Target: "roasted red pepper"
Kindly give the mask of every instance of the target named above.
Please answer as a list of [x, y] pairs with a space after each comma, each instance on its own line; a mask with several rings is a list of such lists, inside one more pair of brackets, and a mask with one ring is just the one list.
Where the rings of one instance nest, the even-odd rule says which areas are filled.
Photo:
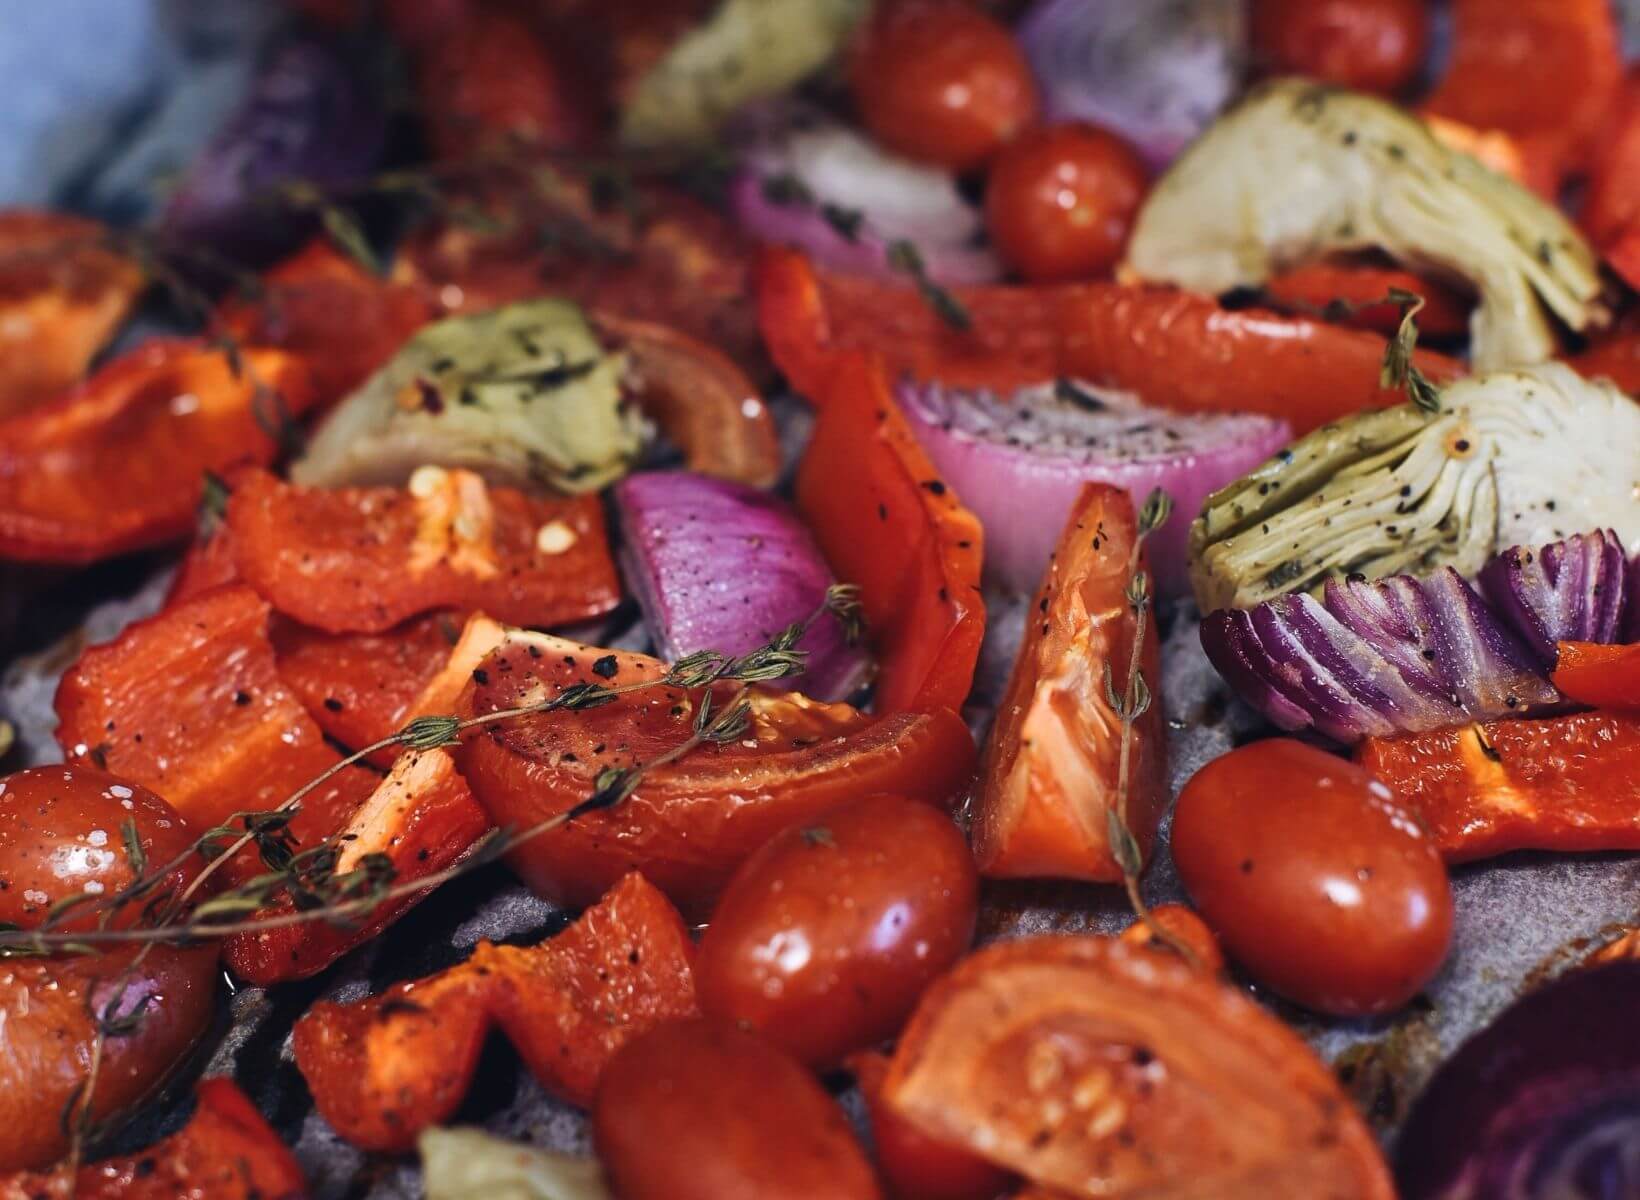
[[868, 628], [879, 665], [875, 707], [881, 715], [910, 710], [960, 710], [970, 690], [985, 627], [985, 610], [980, 590], [983, 532], [978, 521], [940, 479], [896, 405], [883, 365], [874, 355], [854, 354], [840, 358], [825, 381], [821, 412], [798, 473], [797, 503], [837, 577], [859, 586]]
[[1620, 322], [1618, 328], [1594, 341], [1590, 348], [1570, 359], [1569, 364], [1587, 379], [1608, 379], [1629, 395], [1640, 394], [1640, 330], [1632, 318]]
[[[1443, 284], [1405, 270], [1347, 262], [1319, 261], [1287, 271], [1266, 283], [1261, 291], [1277, 308], [1374, 331], [1390, 337], [1398, 330], [1403, 315], [1398, 305], [1384, 301], [1393, 290], [1422, 296], [1426, 303], [1416, 316], [1420, 334], [1437, 338], [1462, 336], [1468, 332], [1470, 302]], [[1341, 309], [1336, 317], [1331, 313], [1334, 308]]]
[[244, 1093], [228, 1078], [211, 1078], [198, 1084], [196, 1109], [183, 1129], [141, 1152], [80, 1167], [71, 1177], [65, 1169], [0, 1176], [0, 1200], [38, 1200], [63, 1195], [85, 1200], [299, 1200], [308, 1194], [307, 1183], [298, 1163]]
[[1560, 642], [1558, 648], [1557, 664], [1552, 676], [1556, 688], [1569, 699], [1593, 707], [1640, 711], [1640, 643], [1616, 645], [1570, 642]]
[[[445, 750], [404, 752], [388, 775], [333, 836], [341, 851], [334, 870], [340, 875], [356, 868], [364, 854], [384, 854], [393, 862], [394, 887], [426, 877], [455, 863], [490, 826]], [[382, 902], [358, 923], [340, 927], [318, 921], [232, 935], [225, 943], [224, 959], [238, 977], [262, 985], [310, 976], [393, 923], [423, 895]], [[260, 918], [284, 915], [295, 910], [287, 896], [256, 914]]]
[[1544, 719], [1510, 720], [1388, 739], [1368, 738], [1357, 750], [1357, 759], [1392, 789], [1398, 800], [1417, 812], [1449, 862], [1471, 861], [1521, 849], [1568, 851], [1640, 849], [1640, 715], [1598, 711]]
[[436, 609], [482, 610], [502, 621], [529, 626], [550, 626], [600, 616], [619, 604], [620, 589], [598, 498], [546, 499], [507, 488], [489, 488], [472, 472], [436, 470], [412, 489], [380, 488], [310, 489], [287, 484], [267, 472], [248, 473], [237, 482], [228, 506], [227, 520], [240, 575], [283, 614], [326, 632], [385, 632], [408, 618]]
[[139, 266], [107, 246], [108, 231], [96, 222], [60, 214], [23, 210], [0, 212], [0, 417], [9, 416], [57, 396], [81, 379], [95, 354], [109, 341], [130, 310], [145, 282]]
[[[973, 760], [973, 739], [955, 712], [899, 713], [873, 719], [847, 706], [820, 704], [800, 695], [753, 691], [750, 728], [732, 742], [698, 746], [676, 761], [650, 770], [622, 804], [585, 814], [516, 848], [508, 858], [515, 871], [537, 892], [570, 905], [589, 904], [630, 870], [639, 870], [691, 915], [704, 915], [738, 864], [780, 830], [818, 816], [862, 795], [896, 793], [942, 805], [951, 801], [970, 776]], [[490, 725], [469, 735], [455, 753], [463, 773], [496, 825], [522, 829], [578, 806], [599, 789], [604, 771], [649, 763], [692, 739], [699, 694], [656, 685], [580, 711], [538, 713]], [[473, 672], [472, 713], [482, 714], [540, 702], [575, 684], [617, 685], [658, 680], [665, 665], [642, 655], [604, 651], [545, 635], [516, 631]]]
[[293, 1051], [320, 1113], [347, 1141], [371, 1150], [402, 1150], [411, 1146], [420, 1130], [448, 1119], [466, 1094], [486, 1035], [497, 1026], [510, 1040], [535, 1078], [556, 1095], [583, 1106], [589, 1103], [604, 1065], [628, 1039], [664, 1022], [697, 1014], [692, 969], [694, 948], [680, 916], [659, 891], [635, 873], [626, 876], [601, 900], [558, 936], [532, 947], [499, 946], [483, 941], [465, 963], [355, 1003], [318, 1003], [294, 1028]]
[[[1183, 411], [1252, 411], [1286, 418], [1299, 434], [1365, 407], [1402, 403], [1404, 394], [1378, 386], [1385, 343], [1377, 334], [1256, 310], [1228, 311], [1209, 297], [1160, 288], [1098, 283], [1037, 286], [986, 286], [948, 289], [968, 316], [969, 328], [958, 330], [908, 287], [818, 271], [796, 251], [765, 248], [758, 263], [757, 288], [760, 327], [776, 363], [798, 391], [815, 400], [828, 394], [826, 379], [841, 350], [862, 349], [880, 351], [892, 373], [1002, 390], [1063, 376], [1134, 391], [1147, 403]], [[1416, 364], [1431, 378], [1441, 382], [1462, 373], [1460, 364], [1444, 356], [1419, 350]]]
[[1592, 167], [1581, 214], [1581, 223], [1596, 246], [1604, 253], [1609, 263], [1630, 286], [1640, 288], [1640, 73], [1631, 75], [1603, 135], [1600, 152]]
[[110, 363], [79, 388], [42, 407], [0, 423], [0, 556], [30, 561], [80, 563], [180, 539], [193, 528], [206, 470], [220, 471], [239, 461], [270, 462], [278, 450], [279, 423], [306, 410], [314, 396], [306, 371], [295, 358], [275, 350], [247, 350], [239, 357], [239, 373], [224, 353], [183, 341], [152, 341]]
[[[279, 676], [267, 630], [271, 608], [247, 587], [236, 585], [213, 590], [128, 627], [114, 641], [89, 649], [63, 677], [56, 694], [57, 738], [70, 761], [86, 761], [148, 787], [167, 799], [198, 832], [223, 822], [238, 811], [269, 810], [340, 759]], [[306, 798], [291, 828], [299, 843], [311, 844], [341, 828], [378, 781], [370, 771], [355, 767], [344, 770]]]

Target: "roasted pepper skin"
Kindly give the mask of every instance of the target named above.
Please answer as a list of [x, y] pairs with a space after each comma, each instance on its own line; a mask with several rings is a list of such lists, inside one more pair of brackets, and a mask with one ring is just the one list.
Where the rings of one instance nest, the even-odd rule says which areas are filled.
[[1571, 642], [1561, 642], [1558, 646], [1558, 657], [1552, 680], [1558, 690], [1570, 700], [1593, 707], [1635, 712], [1640, 711], [1640, 643], [1617, 645]]

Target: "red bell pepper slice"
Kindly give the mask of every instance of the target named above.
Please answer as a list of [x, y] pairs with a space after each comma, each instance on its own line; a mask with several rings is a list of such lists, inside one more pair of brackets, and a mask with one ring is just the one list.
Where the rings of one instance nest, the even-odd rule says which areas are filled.
[[[424, 878], [454, 864], [490, 826], [446, 751], [407, 751], [397, 759], [391, 771], [334, 836], [341, 850], [335, 869], [339, 875], [354, 869], [365, 854], [384, 853], [393, 862], [395, 887]], [[224, 944], [224, 961], [239, 978], [264, 986], [315, 974], [398, 919], [426, 894], [380, 903], [364, 921], [343, 928], [317, 921], [231, 935]], [[296, 911], [288, 896], [258, 912], [257, 918], [280, 916]]]
[[0, 1200], [37, 1200], [68, 1194], [78, 1200], [178, 1200], [179, 1196], [209, 1200], [300, 1200], [308, 1194], [306, 1178], [294, 1157], [244, 1093], [228, 1078], [211, 1078], [198, 1084], [196, 1108], [184, 1128], [143, 1151], [80, 1167], [71, 1179], [63, 1169], [0, 1176]]
[[513, 1044], [536, 1079], [555, 1094], [583, 1107], [591, 1101], [599, 1076], [613, 1054], [632, 1037], [665, 1022], [696, 1015], [692, 941], [678, 913], [658, 890], [633, 872], [564, 932], [530, 948], [481, 943], [465, 963], [352, 1004], [319, 1003], [297, 1022], [293, 1038], [295, 1056], [321, 1114], [348, 1142], [372, 1150], [409, 1149], [419, 1131], [445, 1120], [456, 1110], [470, 1085], [482, 1044], [490, 1029], [499, 1028]]
[[[1266, 283], [1261, 290], [1276, 308], [1329, 320], [1393, 337], [1403, 320], [1400, 307], [1383, 301], [1394, 290], [1422, 296], [1426, 303], [1416, 316], [1420, 334], [1431, 337], [1457, 337], [1468, 333], [1470, 301], [1441, 283], [1401, 269], [1322, 260], [1289, 270]], [[1327, 312], [1328, 307], [1342, 304], [1345, 309], [1336, 319]]]
[[76, 390], [28, 413], [0, 422], [0, 555], [25, 561], [82, 563], [183, 538], [193, 527], [206, 471], [221, 471], [240, 461], [271, 462], [278, 450], [278, 423], [307, 409], [315, 395], [299, 361], [277, 350], [249, 350], [242, 353], [238, 375], [225, 354], [193, 343], [161, 340], [147, 343], [110, 363]]
[[1544, 719], [1510, 720], [1416, 735], [1366, 739], [1357, 750], [1357, 759], [1420, 815], [1448, 862], [1465, 862], [1523, 849], [1566, 851], [1640, 849], [1640, 715], [1598, 711]]
[[1580, 219], [1592, 242], [1600, 249], [1609, 265], [1632, 287], [1640, 288], [1640, 71], [1630, 76], [1602, 136], [1600, 152], [1591, 168]]
[[200, 529], [178, 567], [166, 594], [164, 608], [173, 607], [214, 589], [240, 581], [227, 529], [214, 517]]
[[[1379, 407], [1404, 401], [1402, 392], [1378, 386], [1386, 341], [1373, 333], [1257, 310], [1226, 310], [1210, 297], [1167, 289], [1100, 282], [1042, 286], [982, 286], [948, 289], [969, 315], [969, 330], [953, 328], [906, 286], [818, 271], [799, 252], [766, 247], [757, 264], [759, 324], [776, 363], [798, 391], [816, 400], [829, 394], [825, 379], [842, 351], [865, 349], [880, 352], [892, 374], [1004, 390], [1065, 375], [1136, 392], [1146, 403], [1182, 411], [1254, 411], [1287, 419], [1300, 434], [1365, 407]], [[1462, 374], [1460, 363], [1421, 349], [1414, 360], [1428, 377], [1440, 383]]]
[[1640, 643], [1617, 645], [1571, 642], [1561, 642], [1558, 646], [1558, 657], [1552, 680], [1558, 690], [1570, 700], [1593, 707], [1640, 711]]
[[18, 210], [0, 212], [0, 417], [10, 416], [57, 396], [83, 378], [90, 363], [123, 322], [146, 282], [140, 267], [108, 246], [108, 230], [96, 222], [56, 213]]
[[351, 392], [397, 351], [402, 344], [433, 317], [434, 307], [418, 288], [381, 280], [335, 248], [328, 238], [319, 238], [269, 271], [256, 298], [230, 300], [217, 315], [226, 331], [248, 344], [282, 348], [304, 361], [311, 371], [320, 406], [328, 406]]
[[796, 503], [838, 578], [857, 584], [879, 668], [875, 700], [878, 713], [961, 709], [971, 687], [987, 617], [979, 589], [984, 535], [979, 522], [940, 479], [898, 408], [880, 359], [856, 353], [838, 360], [825, 382], [821, 412], [797, 475]]
[[1640, 394], [1640, 329], [1632, 328], [1632, 322], [1622, 322], [1620, 328], [1594, 342], [1590, 348], [1571, 358], [1568, 363], [1587, 379], [1608, 379], [1623, 391], [1631, 395]]
[[[270, 810], [340, 759], [278, 674], [268, 631], [270, 606], [247, 587], [235, 585], [209, 592], [128, 627], [114, 641], [89, 649], [63, 676], [56, 695], [57, 738], [69, 760], [89, 762], [159, 793], [198, 831], [218, 825], [239, 811]], [[378, 782], [372, 772], [352, 766], [306, 797], [290, 829], [300, 843], [310, 845], [340, 828]]]
[[381, 633], [416, 615], [436, 609], [482, 610], [513, 625], [550, 626], [601, 616], [620, 603], [620, 585], [606, 535], [602, 506], [595, 495], [564, 499], [532, 496], [511, 488], [489, 488], [471, 471], [434, 471], [435, 483], [415, 489], [379, 488], [312, 489], [286, 484], [268, 472], [247, 473], [233, 490], [226, 517], [240, 575], [282, 613], [312, 627], [334, 633]]

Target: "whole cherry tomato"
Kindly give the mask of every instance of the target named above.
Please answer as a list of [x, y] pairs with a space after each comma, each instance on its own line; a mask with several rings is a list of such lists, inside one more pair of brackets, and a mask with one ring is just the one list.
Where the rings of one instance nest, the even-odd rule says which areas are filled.
[[890, 148], [912, 158], [960, 170], [976, 167], [1037, 117], [1037, 95], [1031, 70], [1008, 28], [963, 2], [932, 2], [885, 6], [862, 34], [849, 63], [849, 85], [862, 122], [872, 134]]
[[1137, 920], [1119, 935], [1119, 940], [1127, 943], [1165, 951], [1174, 949], [1155, 933], [1158, 929], [1176, 945], [1181, 945], [1194, 956], [1193, 965], [1215, 974], [1223, 970], [1225, 962], [1217, 937], [1200, 916], [1184, 904], [1165, 904], [1150, 910], [1150, 921]]
[[897, 1200], [992, 1200], [1006, 1191], [1013, 1176], [963, 1147], [939, 1141], [910, 1124], [882, 1101], [881, 1090], [889, 1065], [889, 1058], [880, 1052], [872, 1051], [850, 1056], [849, 1065], [867, 1105], [877, 1166]]
[[599, 1157], [620, 1200], [880, 1200], [881, 1191], [841, 1109], [810, 1075], [792, 1059], [752, 1034], [712, 1021], [696, 1020], [666, 1024], [626, 1044], [603, 1071], [593, 1111], [593, 1133]]
[[1331, 83], [1369, 92], [1394, 93], [1408, 84], [1422, 64], [1428, 40], [1429, 14], [1426, 0], [1255, 0], [1252, 12], [1252, 34], [1255, 51], [1269, 69], [1277, 72], [1303, 74]]
[[1120, 137], [1087, 122], [1044, 126], [1021, 136], [999, 154], [990, 172], [985, 198], [987, 224], [992, 239], [1007, 263], [1029, 281], [1057, 281], [1094, 276], [1107, 272], [1120, 258], [1147, 188], [1147, 172], [1137, 152]]
[[1381, 1013], [1400, 1007], [1428, 982], [1444, 959], [1452, 933], [1452, 899], [1446, 872], [1433, 839], [1395, 801], [1390, 790], [1361, 767], [1292, 739], [1274, 739], [1239, 748], [1197, 771], [1179, 796], [1172, 833], [1173, 853], [1182, 882], [1231, 955], [1259, 981], [1305, 1006], [1342, 1015]]
[[755, 1031], [812, 1067], [834, 1066], [845, 1054], [881, 1042], [896, 1033], [926, 986], [960, 957], [972, 940], [977, 911], [977, 876], [967, 842], [948, 816], [929, 804], [893, 795], [858, 800], [821, 818], [791, 826], [749, 857], [729, 882], [701, 944], [695, 982], [703, 1012]]

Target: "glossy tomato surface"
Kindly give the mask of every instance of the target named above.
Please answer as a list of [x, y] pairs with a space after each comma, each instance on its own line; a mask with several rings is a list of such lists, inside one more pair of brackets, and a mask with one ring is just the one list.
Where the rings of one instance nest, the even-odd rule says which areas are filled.
[[1171, 842], [1181, 881], [1230, 954], [1259, 981], [1300, 1004], [1339, 1015], [1383, 1013], [1405, 1004], [1428, 982], [1445, 958], [1451, 935], [1452, 903], [1449, 882], [1435, 842], [1383, 784], [1361, 767], [1292, 739], [1273, 739], [1245, 746], [1209, 763], [1192, 777], [1178, 799]]
[[1147, 170], [1134, 148], [1119, 136], [1089, 123], [1069, 123], [1042, 127], [1023, 134], [999, 153], [991, 169], [984, 197], [989, 234], [1010, 267], [1029, 281], [1055, 282], [1107, 274], [1120, 259], [1148, 185]]
[[1254, 0], [1252, 30], [1255, 52], [1270, 71], [1299, 74], [1355, 89], [1386, 94], [1398, 91], [1412, 81], [1424, 58], [1429, 34], [1429, 6], [1426, 0]]
[[885, 1104], [880, 1093], [890, 1064], [888, 1056], [875, 1050], [851, 1056], [848, 1064], [865, 1099], [871, 1125], [871, 1137], [878, 1169], [896, 1200], [989, 1200], [1006, 1193], [1013, 1176], [963, 1147], [929, 1137]]
[[846, 1054], [882, 1041], [895, 1034], [930, 981], [956, 962], [972, 940], [977, 911], [977, 876], [966, 840], [948, 816], [923, 801], [875, 795], [779, 833], [741, 866], [723, 893], [702, 942], [696, 980], [703, 1012], [757, 1032], [811, 1067], [834, 1066]]
[[620, 1200], [876, 1200], [882, 1193], [841, 1109], [800, 1065], [756, 1036], [720, 1023], [697, 1020], [667, 1024], [629, 1042], [604, 1069], [593, 1111], [593, 1130], [598, 1156]]
[[1036, 118], [1037, 94], [1031, 70], [1008, 28], [969, 5], [953, 0], [915, 0], [909, 4], [887, 5], [863, 31], [850, 60], [849, 83], [861, 121], [880, 142], [908, 157], [960, 170], [978, 166]]

